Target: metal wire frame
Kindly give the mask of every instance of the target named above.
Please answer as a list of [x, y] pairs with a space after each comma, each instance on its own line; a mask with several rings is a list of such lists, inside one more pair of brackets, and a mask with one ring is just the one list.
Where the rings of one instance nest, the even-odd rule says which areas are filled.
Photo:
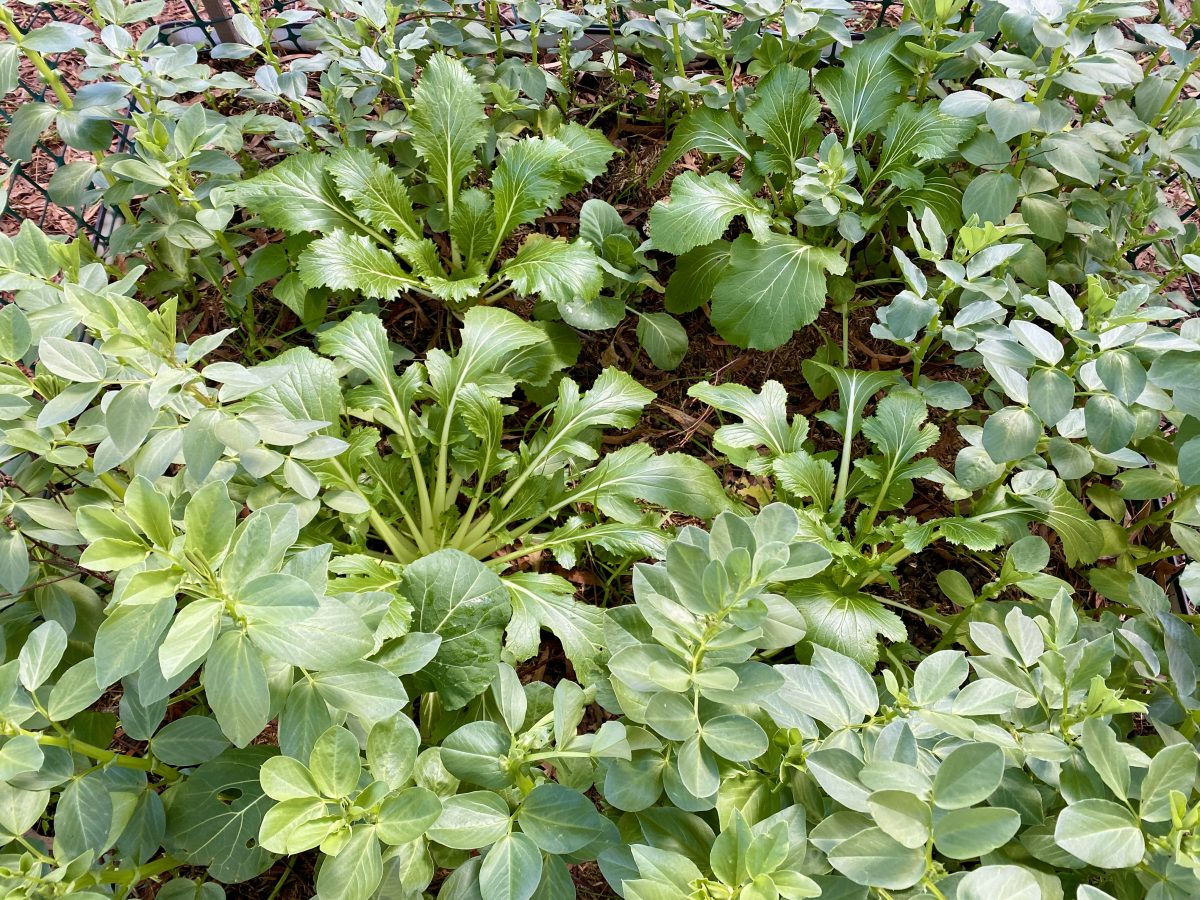
[[[36, 217], [18, 215], [6, 202], [0, 219], [32, 220], [44, 229], [51, 214], [57, 212], [66, 216], [77, 232], [86, 233], [96, 247], [103, 243], [100, 238], [106, 222], [111, 221], [112, 212], [102, 205], [96, 204], [82, 208], [65, 207], [54, 202], [48, 190], [49, 174], [30, 171], [37, 164], [48, 165], [55, 171], [68, 162], [64, 153], [43, 141], [37, 141], [30, 160], [15, 161], [0, 152], [0, 168], [5, 171], [5, 193], [10, 196], [15, 185], [29, 189], [39, 199]], [[23, 8], [24, 15], [17, 20], [24, 32], [62, 18], [51, 3], [39, 6]], [[27, 102], [42, 102], [48, 88], [19, 77], [17, 91], [27, 97]], [[6, 109], [0, 107], [0, 118], [6, 126], [11, 126], [12, 114]], [[46, 55], [46, 61], [51, 68], [58, 68], [58, 54]]]

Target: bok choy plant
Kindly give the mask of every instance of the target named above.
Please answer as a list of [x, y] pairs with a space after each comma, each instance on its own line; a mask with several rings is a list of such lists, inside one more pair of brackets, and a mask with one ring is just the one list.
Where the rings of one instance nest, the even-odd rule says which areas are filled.
[[[939, 207], [937, 186], [946, 179], [941, 165], [974, 130], [974, 125], [939, 113], [936, 102], [909, 101], [903, 96], [898, 35], [878, 35], [846, 52], [840, 65], [819, 72], [814, 83], [842, 129], [842, 138], [816, 126], [822, 106], [805, 70], [781, 64], [763, 78], [744, 113], [698, 107], [681, 120], [652, 177], [660, 178], [671, 163], [692, 149], [721, 161], [703, 176], [686, 172], [673, 179], [670, 198], [655, 205], [649, 217], [653, 246], [681, 257], [668, 290], [668, 308], [678, 312], [711, 300], [714, 327], [739, 346], [770, 350], [815, 319], [829, 293], [826, 276], [844, 276], [850, 247], [882, 239], [893, 207]], [[731, 242], [722, 237], [735, 217], [743, 220], [748, 231]]]
[[408, 292], [440, 300], [458, 313], [474, 305], [489, 304], [512, 292], [558, 304], [585, 303], [599, 296], [604, 274], [594, 248], [581, 239], [569, 240], [526, 232], [514, 254], [501, 258], [505, 243], [603, 172], [616, 149], [598, 132], [573, 123], [562, 123], [552, 135], [518, 137], [497, 132], [491, 123], [477, 82], [462, 62], [439, 53], [431, 57], [408, 106], [408, 141], [396, 147], [396, 160], [369, 149], [348, 147], [328, 154], [314, 151], [297, 153], [255, 177], [225, 190], [223, 197], [256, 213], [259, 224], [291, 234], [314, 235], [295, 258], [304, 285], [351, 291], [366, 297], [387, 300]]

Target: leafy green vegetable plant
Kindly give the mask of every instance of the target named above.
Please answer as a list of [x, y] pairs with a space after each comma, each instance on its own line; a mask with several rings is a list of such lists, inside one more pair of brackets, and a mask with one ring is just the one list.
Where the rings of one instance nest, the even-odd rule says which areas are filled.
[[[506, 240], [602, 173], [615, 150], [601, 134], [570, 122], [551, 135], [503, 140], [490, 126], [479, 86], [462, 62], [440, 54], [431, 58], [409, 105], [410, 138], [404, 163], [413, 175], [411, 183], [369, 149], [345, 148], [330, 154], [300, 153], [224, 193], [226, 198], [255, 212], [262, 224], [292, 234], [316, 233], [296, 258], [297, 271], [304, 285], [352, 291], [372, 299], [393, 299], [407, 291], [442, 301], [455, 310], [491, 303], [512, 292], [558, 304], [585, 303], [598, 297], [604, 275], [593, 247], [582, 239], [570, 241], [535, 233], [526, 235], [513, 256], [497, 264]], [[487, 145], [487, 187], [465, 186], [482, 167], [478, 152]]]
[[[920, 259], [934, 264], [939, 274], [927, 278], [899, 249], [896, 253], [909, 287], [879, 311], [874, 333], [910, 349], [915, 359], [914, 382], [927, 390], [943, 388], [920, 377], [920, 362], [943, 345], [956, 352], [958, 364], [985, 373], [971, 385], [989, 404], [981, 428], [972, 422], [959, 427], [969, 445], [960, 450], [946, 491], [955, 500], [990, 489], [1012, 472], [1036, 460], [1042, 481], [1056, 474], [1059, 483], [1078, 485], [1073, 494], [1088, 501], [1106, 517], [1097, 526], [1105, 555], [1128, 556], [1135, 565], [1195, 547], [1190, 510], [1199, 473], [1193, 468], [1196, 410], [1186, 389], [1197, 360], [1195, 321], [1158, 298], [1146, 284], [1119, 289], [1095, 275], [1077, 297], [1052, 280], [1044, 292], [1021, 290], [1005, 273], [1005, 267], [1022, 249], [1008, 228], [964, 226], [950, 248], [934, 217], [924, 215], [921, 228], [910, 222]], [[1137, 530], [1171, 521], [1170, 540], [1157, 547], [1129, 540], [1126, 503], [1161, 500], [1163, 508], [1153, 512]], [[968, 423], [978, 415], [964, 405], [955, 413]], [[1176, 427], [1168, 436], [1159, 427], [1164, 418]], [[1093, 562], [1099, 555], [1073, 552], [1074, 556]], [[1117, 487], [1097, 480], [1116, 476]]]
[[[936, 207], [935, 192], [945, 179], [936, 165], [969, 136], [973, 126], [940, 113], [935, 102], [908, 102], [903, 97], [898, 35], [883, 34], [846, 52], [840, 64], [820, 71], [814, 83], [844, 132], [843, 140], [816, 127], [821, 105], [806, 71], [788, 65], [776, 67], [763, 79], [746, 111], [695, 109], [680, 123], [655, 172], [659, 178], [671, 162], [692, 149], [721, 159], [720, 167], [703, 175], [683, 173], [672, 182], [670, 199], [658, 202], [649, 216], [653, 246], [680, 256], [667, 299], [692, 308], [711, 299], [713, 323], [723, 336], [741, 346], [768, 349], [785, 342], [795, 330], [815, 320], [829, 292], [826, 275], [843, 276], [847, 271], [846, 249], [862, 242], [866, 261], [871, 241], [886, 233], [891, 207]], [[748, 231], [730, 242], [721, 237], [735, 217], [743, 220]], [[878, 149], [859, 158], [854, 149], [869, 142]], [[737, 180], [725, 172], [736, 164], [742, 167]]]
[[[1022, 497], [1015, 492], [980, 496], [969, 514], [918, 519], [893, 512], [905, 508], [917, 479], [942, 482], [952, 479], [927, 452], [939, 439], [939, 428], [925, 421], [929, 410], [920, 393], [897, 385], [892, 374], [841, 369], [814, 362], [812, 380], [830, 379], [841, 399], [838, 408], [824, 411], [818, 416], [837, 433], [843, 447], [836, 461], [811, 451], [808, 422], [799, 414], [788, 420], [786, 391], [776, 382], [768, 381], [758, 394], [741, 385], [698, 384], [689, 389], [692, 396], [737, 419], [717, 429], [713, 444], [733, 462], [763, 478], [761, 494], [795, 505], [800, 517], [800, 534], [830, 554], [832, 563], [822, 574], [785, 585], [785, 592], [806, 619], [809, 639], [870, 665], [879, 659], [878, 634], [898, 642], [908, 637], [903, 620], [885, 606], [916, 614], [941, 631], [949, 624], [939, 613], [920, 610], [869, 590], [874, 584], [900, 588], [897, 572], [904, 562], [939, 541], [960, 548], [959, 552], [987, 552], [1022, 536], [1031, 521], [1048, 521], [1072, 552], [1085, 553], [1100, 531], [1070, 494], [1032, 486]], [[855, 454], [853, 442], [861, 435], [870, 444], [871, 453]], [[890, 388], [869, 416], [864, 413], [876, 394]]]
[[[551, 693], [522, 685], [512, 667], [502, 666], [472, 721], [449, 733], [439, 746], [421, 750], [422, 736], [408, 718], [396, 717], [375, 723], [365, 739], [365, 767], [359, 738], [345, 727], [333, 726], [318, 737], [305, 761], [282, 755], [269, 758], [261, 770], [262, 787], [275, 802], [262, 819], [260, 838], [264, 847], [277, 854], [294, 854], [318, 847], [326, 857], [315, 883], [318, 896], [363, 899], [373, 896], [384, 879], [406, 892], [420, 892], [428, 886], [438, 865], [457, 867], [442, 892], [484, 891], [502, 896], [566, 896], [573, 890], [565, 861], [594, 855], [615, 841], [615, 828], [585, 795], [596, 760], [629, 756], [622, 725], [612, 721], [595, 734], [576, 734], [588, 694], [575, 684], [564, 680]], [[548, 766], [561, 765], [558, 782], [548, 777]]]
[[795, 65], [810, 68], [826, 55], [851, 45], [852, 35], [847, 23], [855, 8], [842, 0], [757, 2], [725, 2], [709, 5], [676, 3], [672, 0], [624, 0], [619, 4], [631, 13], [621, 27], [620, 45], [651, 64], [657, 84], [686, 103], [698, 101], [715, 110], [744, 102], [753, 89], [736, 81], [739, 64], [755, 75], [764, 75], [777, 65]]

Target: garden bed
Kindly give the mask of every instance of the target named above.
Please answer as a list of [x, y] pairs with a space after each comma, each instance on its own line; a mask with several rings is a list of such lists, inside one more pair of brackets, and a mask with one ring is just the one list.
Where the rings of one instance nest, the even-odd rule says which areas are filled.
[[854, 897], [1170, 897], [1200, 894], [1196, 845], [1199, 636], [1188, 594], [1200, 586], [1199, 294], [1200, 24], [1188, 4], [789, 3], [239, 4], [230, 19], [184, 2], [0, 13], [7, 197], [0, 246], [0, 823], [0, 886], [20, 896], [501, 900]]

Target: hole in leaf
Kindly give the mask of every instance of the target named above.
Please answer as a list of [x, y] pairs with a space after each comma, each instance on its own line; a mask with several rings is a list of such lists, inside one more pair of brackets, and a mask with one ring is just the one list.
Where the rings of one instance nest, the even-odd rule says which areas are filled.
[[239, 799], [242, 795], [242, 790], [238, 788], [229, 788], [222, 791], [217, 795], [217, 799], [226, 805], [231, 805]]

